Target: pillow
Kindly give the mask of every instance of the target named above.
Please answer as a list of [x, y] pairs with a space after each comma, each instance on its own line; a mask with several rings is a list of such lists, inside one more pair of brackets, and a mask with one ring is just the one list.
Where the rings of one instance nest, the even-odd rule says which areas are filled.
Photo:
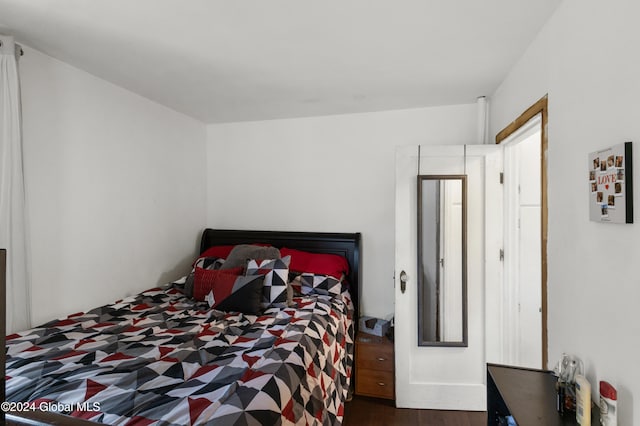
[[274, 247], [254, 245], [242, 244], [234, 247], [228, 255], [224, 263], [220, 269], [227, 269], [240, 267], [244, 267], [247, 265], [247, 261], [251, 259], [277, 259], [281, 258], [280, 251]]
[[255, 276], [260, 275], [264, 276], [264, 282], [262, 302], [262, 306], [265, 310], [270, 307], [278, 307], [282, 308], [287, 307], [291, 304], [293, 294], [288, 285], [289, 264], [291, 259], [288, 255], [280, 259], [268, 259], [262, 260], [256, 259], [252, 259], [247, 262], [246, 273], [247, 276]]
[[[224, 259], [212, 257], [202, 258], [200, 259], [205, 259], [202, 267], [209, 270], [220, 269], [223, 263], [224, 263]], [[184, 287], [183, 292], [187, 297], [193, 297], [193, 290], [194, 282], [195, 268], [193, 268], [190, 274], [186, 278]], [[194, 265], [198, 260], [198, 258], [194, 263]]]
[[311, 273], [304, 273], [300, 275], [301, 292], [306, 295], [310, 294], [333, 295], [339, 295], [342, 291], [342, 286], [341, 281], [331, 276]]
[[232, 278], [230, 274], [226, 274], [221, 270], [220, 279], [215, 282], [211, 291], [206, 298], [209, 306], [215, 309], [228, 312], [235, 311], [253, 315], [259, 315], [262, 308], [261, 303], [263, 295], [263, 288], [264, 276], [247, 276], [239, 275]]
[[226, 259], [231, 251], [236, 246], [232, 245], [220, 245], [218, 246], [214, 246], [210, 247], [203, 252], [199, 257], [206, 257], [219, 258]]
[[217, 280], [225, 279], [229, 277], [229, 276], [234, 278], [242, 274], [242, 268], [238, 268], [225, 270], [213, 269], [205, 269], [203, 266], [203, 262], [205, 258], [197, 259], [194, 270], [193, 298], [199, 301], [204, 301], [207, 294], [211, 291]]
[[249, 277], [241, 275], [242, 268], [231, 269], [227, 270], [208, 270], [201, 268], [198, 261], [195, 268], [194, 287], [194, 298], [207, 301], [210, 307], [223, 311], [235, 311], [254, 315], [259, 314], [261, 308], [262, 292], [264, 277], [260, 276], [253, 276]]
[[291, 256], [290, 270], [302, 273], [311, 273], [323, 275], [328, 275], [338, 279], [344, 274], [348, 274], [349, 270], [349, 266], [345, 257], [334, 254], [320, 253], [314, 253], [298, 250], [286, 248], [282, 248], [280, 251], [282, 257]]
[[[215, 245], [217, 246], [212, 246], [206, 249], [199, 257], [213, 257], [218, 258], [227, 259], [232, 250], [237, 246], [235, 245]], [[258, 246], [269, 247], [269, 244], [257, 243], [253, 243], [252, 246]]]

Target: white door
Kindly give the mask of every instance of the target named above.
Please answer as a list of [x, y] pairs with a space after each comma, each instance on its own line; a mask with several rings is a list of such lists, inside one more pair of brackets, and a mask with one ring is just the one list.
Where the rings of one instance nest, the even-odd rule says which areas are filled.
[[[486, 215], [494, 218], [502, 208], [494, 202], [500, 199], [499, 175], [502, 165], [501, 147], [493, 145], [469, 145], [465, 146], [411, 146], [398, 148], [396, 154], [396, 205], [395, 316], [396, 396], [396, 406], [403, 408], [470, 410], [486, 410], [485, 369], [486, 352], [485, 343], [485, 279], [500, 276], [500, 266], [497, 251], [490, 259], [484, 255], [501, 239], [501, 221], [485, 220]], [[418, 346], [417, 234], [417, 178], [418, 174], [445, 175], [467, 174], [467, 289], [468, 347]], [[399, 279], [403, 270], [407, 277], [404, 293]]]
[[501, 362], [506, 364], [531, 368], [542, 368], [542, 288], [541, 265], [541, 194], [540, 161], [541, 123], [539, 118], [534, 118], [518, 132], [502, 142], [505, 150], [505, 189], [505, 254], [504, 258], [505, 278], [505, 334], [506, 338], [505, 355]]

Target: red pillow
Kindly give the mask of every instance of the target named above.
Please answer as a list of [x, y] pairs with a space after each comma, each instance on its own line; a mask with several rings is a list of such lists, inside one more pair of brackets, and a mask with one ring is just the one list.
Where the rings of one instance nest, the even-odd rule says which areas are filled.
[[305, 272], [331, 276], [340, 280], [343, 274], [348, 274], [349, 270], [349, 266], [345, 257], [334, 254], [314, 253], [281, 247], [280, 251], [283, 258], [289, 254], [291, 257], [291, 262], [289, 267], [291, 271], [302, 273]]
[[206, 257], [219, 258], [226, 259], [231, 251], [235, 246], [233, 245], [220, 245], [218, 246], [214, 246], [210, 247], [200, 254], [199, 258]]
[[[203, 253], [198, 256], [198, 258], [207, 257], [227, 259], [228, 256], [235, 246], [236, 245], [218, 245], [216, 246], [212, 246], [206, 249]], [[253, 243], [249, 245], [269, 247], [269, 244], [261, 243]]]
[[230, 284], [231, 288], [237, 277], [242, 274], [242, 267], [224, 270], [212, 270], [204, 269], [196, 264], [194, 275], [193, 298], [199, 301], [204, 301], [209, 292], [216, 286], [228, 287]]

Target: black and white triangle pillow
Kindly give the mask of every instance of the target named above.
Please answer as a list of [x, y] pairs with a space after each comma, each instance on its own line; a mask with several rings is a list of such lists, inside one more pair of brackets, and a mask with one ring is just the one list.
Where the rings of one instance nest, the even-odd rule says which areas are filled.
[[289, 266], [291, 259], [290, 255], [280, 259], [252, 259], [247, 262], [246, 275], [264, 275], [264, 281], [262, 306], [265, 310], [270, 307], [275, 307], [284, 308], [288, 307], [287, 298], [287, 287], [289, 271]]
[[301, 291], [304, 295], [310, 294], [333, 295], [339, 295], [342, 290], [341, 282], [332, 276], [309, 273], [303, 273], [300, 275]]

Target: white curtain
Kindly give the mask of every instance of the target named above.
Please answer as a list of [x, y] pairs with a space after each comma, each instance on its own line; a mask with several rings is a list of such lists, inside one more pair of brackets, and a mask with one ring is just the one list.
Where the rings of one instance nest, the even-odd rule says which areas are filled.
[[13, 37], [0, 35], [0, 204], [0, 248], [7, 248], [7, 277], [6, 302], [7, 308], [6, 329], [8, 333], [30, 328], [30, 300], [28, 264], [26, 206], [25, 198], [22, 147], [21, 101], [18, 68], [18, 60], [21, 48], [14, 43]]

